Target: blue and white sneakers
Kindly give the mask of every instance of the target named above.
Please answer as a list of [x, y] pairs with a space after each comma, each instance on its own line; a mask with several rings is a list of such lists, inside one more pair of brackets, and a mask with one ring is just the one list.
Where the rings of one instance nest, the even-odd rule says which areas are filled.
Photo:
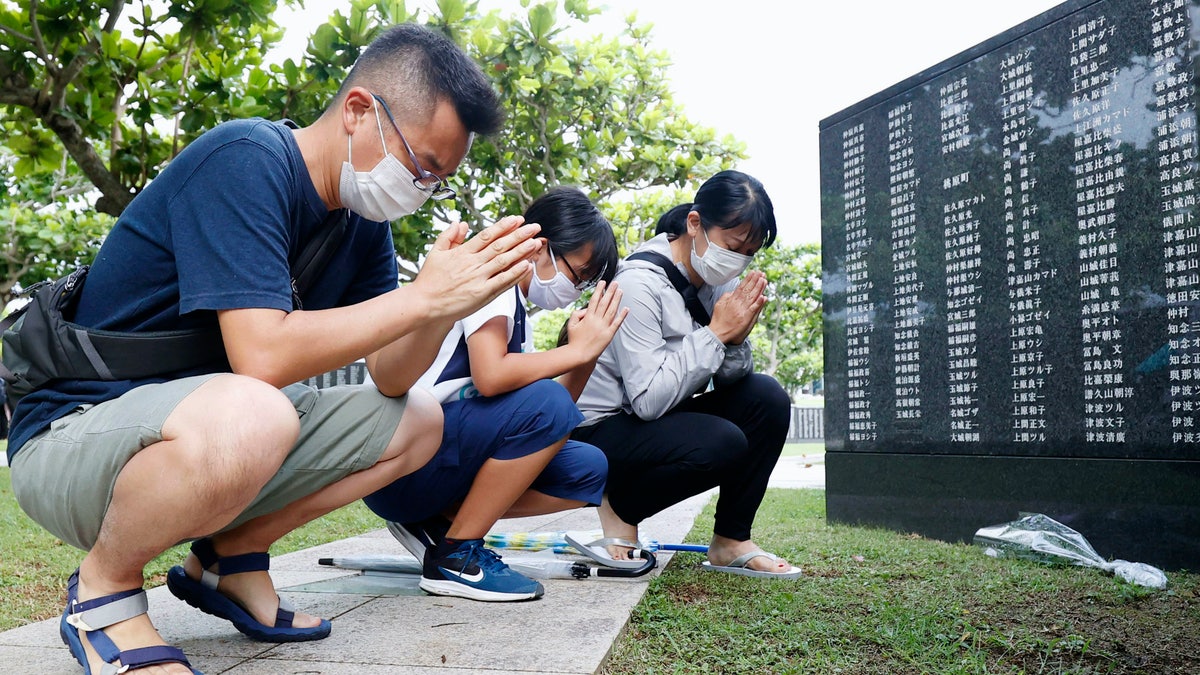
[[427, 548], [424, 559], [422, 576], [419, 587], [430, 594], [461, 597], [474, 600], [494, 602], [529, 600], [541, 597], [545, 591], [542, 584], [513, 570], [501, 560], [501, 556], [485, 547], [482, 539], [464, 540], [456, 548], [439, 556], [436, 546]]

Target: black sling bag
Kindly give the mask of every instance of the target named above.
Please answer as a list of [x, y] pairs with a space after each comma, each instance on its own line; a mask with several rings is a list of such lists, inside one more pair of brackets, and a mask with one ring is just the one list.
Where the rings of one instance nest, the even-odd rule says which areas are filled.
[[[0, 375], [7, 384], [7, 402], [10, 412], [22, 397], [56, 379], [97, 380], [110, 381], [146, 378], [225, 361], [226, 357], [219, 327], [185, 330], [124, 332], [90, 328], [71, 322], [90, 266], [83, 265], [64, 277], [32, 286], [26, 293], [31, 301], [0, 321], [3, 348]], [[300, 296], [308, 289], [339, 247], [347, 226], [347, 211], [340, 209], [329, 214], [318, 231], [291, 264], [293, 305], [300, 309]]]
[[698, 296], [696, 287], [692, 285], [684, 275], [667, 257], [655, 252], [644, 251], [630, 254], [626, 260], [638, 260], [651, 263], [656, 265], [664, 270], [672, 284], [682, 297], [686, 307], [694, 320], [702, 326], [706, 326], [710, 323], [711, 317]]

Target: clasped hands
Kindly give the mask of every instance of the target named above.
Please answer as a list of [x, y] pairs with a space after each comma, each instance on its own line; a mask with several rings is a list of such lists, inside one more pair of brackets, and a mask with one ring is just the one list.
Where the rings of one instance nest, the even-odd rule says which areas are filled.
[[725, 345], [739, 345], [745, 341], [756, 324], [767, 299], [766, 295], [767, 281], [765, 274], [757, 269], [748, 272], [735, 289], [718, 299], [714, 306], [709, 328]]
[[477, 310], [517, 283], [533, 270], [529, 258], [543, 246], [541, 240], [532, 238], [541, 230], [538, 224], [525, 224], [522, 216], [507, 216], [468, 239], [469, 226], [461, 222], [451, 225], [437, 237], [412, 285], [430, 300], [430, 318], [459, 319]]

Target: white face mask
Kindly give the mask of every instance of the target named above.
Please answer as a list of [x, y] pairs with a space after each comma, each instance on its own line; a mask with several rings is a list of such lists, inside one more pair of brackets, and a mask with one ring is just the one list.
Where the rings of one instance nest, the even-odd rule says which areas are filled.
[[536, 267], [536, 261], [534, 265], [535, 269], [530, 281], [528, 296], [530, 302], [541, 308], [549, 310], [561, 309], [569, 306], [581, 297], [582, 291], [578, 289], [562, 271], [557, 268], [557, 264], [552, 251], [548, 246], [547, 250], [551, 257], [552, 265], [556, 272], [555, 276], [547, 282], [539, 278]]
[[708, 243], [708, 247], [703, 257], [696, 254], [694, 238], [690, 259], [693, 268], [705, 283], [711, 286], [719, 286], [728, 282], [739, 276], [749, 265], [753, 257], [726, 249], [714, 244], [708, 239], [702, 225], [700, 229]]
[[377, 102], [374, 108], [385, 157], [369, 172], [356, 171], [351, 161], [352, 136], [348, 136], [348, 159], [343, 164], [340, 179], [340, 199], [344, 207], [371, 221], [390, 221], [414, 213], [431, 195], [414, 184], [415, 177], [408, 168], [386, 149]]

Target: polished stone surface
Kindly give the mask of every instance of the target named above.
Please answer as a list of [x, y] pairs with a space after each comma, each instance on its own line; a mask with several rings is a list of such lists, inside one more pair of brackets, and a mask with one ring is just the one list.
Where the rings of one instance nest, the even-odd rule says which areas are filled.
[[827, 448], [831, 451], [1177, 459], [1200, 459], [1200, 222], [1196, 219], [1197, 125], [1194, 81], [1197, 47], [1191, 39], [1200, 7], [1174, 0], [1103, 0], [1086, 4], [1046, 26], [1005, 39], [851, 112], [821, 124], [821, 162], [826, 364]]
[[1053, 519], [1086, 523], [1114, 554], [1130, 550], [1178, 566], [1200, 566], [1200, 388], [1200, 227], [1197, 177], [1200, 173], [1196, 84], [1200, 6], [1181, 0], [1074, 0], [822, 121], [820, 133], [828, 498], [830, 520], [879, 524], [933, 536], [960, 538], [970, 522], [989, 525], [998, 508], [1054, 508]]

